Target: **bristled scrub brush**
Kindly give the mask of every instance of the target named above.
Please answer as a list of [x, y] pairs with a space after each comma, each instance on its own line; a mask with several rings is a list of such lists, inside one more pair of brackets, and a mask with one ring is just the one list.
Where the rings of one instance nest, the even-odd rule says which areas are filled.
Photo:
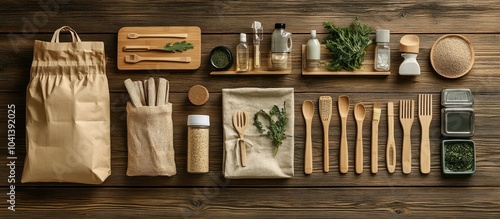
[[332, 110], [332, 98], [329, 96], [320, 96], [319, 101], [319, 109], [320, 117], [322, 122], [324, 133], [324, 172], [329, 172], [329, 127], [331, 118]]

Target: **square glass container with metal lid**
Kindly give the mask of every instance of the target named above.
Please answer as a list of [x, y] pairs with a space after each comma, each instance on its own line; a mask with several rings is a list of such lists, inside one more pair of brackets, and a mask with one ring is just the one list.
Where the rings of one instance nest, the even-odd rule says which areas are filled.
[[441, 118], [442, 122], [441, 127], [441, 135], [448, 137], [471, 137], [475, 134], [474, 123], [474, 110], [471, 108], [443, 108], [441, 112]]
[[472, 137], [475, 131], [474, 128], [474, 111], [472, 107], [473, 103], [473, 97], [472, 93], [470, 89], [444, 89], [441, 94], [441, 103], [443, 107], [441, 111], [441, 132], [443, 136], [448, 137]]
[[473, 97], [472, 93], [470, 89], [443, 89], [441, 93], [441, 105], [445, 107], [471, 107], [473, 104]]

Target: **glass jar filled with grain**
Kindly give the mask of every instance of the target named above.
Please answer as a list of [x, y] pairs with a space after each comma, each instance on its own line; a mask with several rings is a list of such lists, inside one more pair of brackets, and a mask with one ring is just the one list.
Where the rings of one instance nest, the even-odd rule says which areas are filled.
[[187, 162], [187, 173], [205, 173], [209, 172], [209, 136], [210, 120], [208, 115], [189, 115], [187, 120], [188, 132], [188, 139]]

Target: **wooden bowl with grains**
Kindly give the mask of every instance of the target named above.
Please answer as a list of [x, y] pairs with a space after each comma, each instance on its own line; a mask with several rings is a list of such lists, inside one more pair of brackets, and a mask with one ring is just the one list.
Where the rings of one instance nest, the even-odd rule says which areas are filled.
[[430, 58], [431, 63], [434, 69], [437, 73], [443, 77], [452, 79], [459, 78], [467, 74], [471, 70], [474, 63], [474, 50], [470, 41], [465, 37], [461, 35], [455, 34], [449, 34], [441, 37], [434, 43], [431, 49]]

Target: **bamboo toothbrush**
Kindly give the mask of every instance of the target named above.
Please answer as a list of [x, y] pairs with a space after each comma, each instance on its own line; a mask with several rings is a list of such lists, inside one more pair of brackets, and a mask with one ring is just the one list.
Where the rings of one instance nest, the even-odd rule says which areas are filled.
[[329, 172], [329, 127], [331, 119], [332, 109], [332, 98], [329, 96], [320, 96], [319, 101], [319, 112], [323, 127], [324, 137], [324, 172]]
[[378, 171], [378, 128], [381, 114], [381, 110], [380, 103], [374, 103], [373, 106], [372, 130], [371, 154], [371, 172], [375, 175]]

